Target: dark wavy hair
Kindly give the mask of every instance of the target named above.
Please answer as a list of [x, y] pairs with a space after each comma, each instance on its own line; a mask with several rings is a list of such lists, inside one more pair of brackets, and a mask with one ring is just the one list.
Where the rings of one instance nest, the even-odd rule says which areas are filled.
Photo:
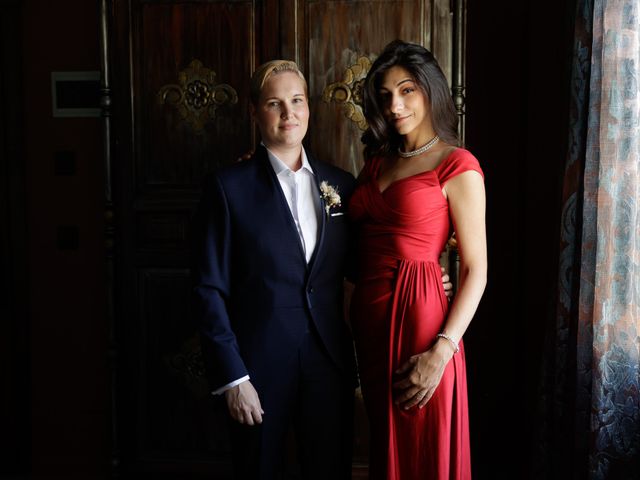
[[401, 145], [401, 137], [384, 117], [384, 106], [379, 92], [385, 73], [394, 66], [399, 66], [407, 70], [430, 102], [432, 123], [436, 133], [445, 143], [458, 146], [458, 117], [446, 77], [431, 52], [420, 45], [394, 40], [386, 46], [381, 54], [374, 62], [366, 77], [363, 92], [364, 113], [369, 126], [361, 138], [366, 147], [365, 156], [387, 154], [395, 150]]

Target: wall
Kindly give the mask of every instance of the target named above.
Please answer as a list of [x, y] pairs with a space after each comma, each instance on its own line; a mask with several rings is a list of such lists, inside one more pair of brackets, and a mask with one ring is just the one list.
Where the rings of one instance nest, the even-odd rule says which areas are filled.
[[29, 408], [28, 351], [28, 311], [26, 295], [26, 284], [27, 280], [25, 242], [26, 237], [24, 167], [22, 148], [22, 77], [21, 4], [16, 0], [6, 0], [0, 3], [0, 474], [20, 472], [28, 466], [29, 439], [28, 430], [30, 413]]
[[[103, 166], [100, 118], [52, 118], [51, 71], [98, 71], [98, 1], [72, 0], [61, 2], [32, 0], [23, 2], [24, 61], [25, 159], [27, 202], [30, 313], [32, 464], [35, 477], [51, 477], [63, 472], [66, 478], [100, 478], [99, 472], [107, 470], [109, 443], [109, 391], [106, 343], [108, 336], [105, 314], [103, 231]], [[75, 174], [57, 176], [54, 172], [54, 156], [63, 150], [75, 154]]]
[[467, 147], [479, 157], [486, 176], [487, 198], [487, 231], [489, 247], [489, 277], [484, 299], [467, 335], [473, 470], [477, 478], [526, 478], [525, 471], [530, 458], [536, 423], [536, 401], [545, 331], [554, 313], [559, 240], [561, 185], [565, 161], [568, 124], [570, 48], [574, 2], [545, 0], [536, 2], [468, 2]]

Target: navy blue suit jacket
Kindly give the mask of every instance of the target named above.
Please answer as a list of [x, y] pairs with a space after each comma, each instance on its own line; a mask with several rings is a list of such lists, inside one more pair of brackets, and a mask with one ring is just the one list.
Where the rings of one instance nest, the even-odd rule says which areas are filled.
[[336, 366], [350, 376], [355, 372], [352, 341], [343, 317], [343, 283], [350, 260], [350, 228], [346, 210], [355, 182], [353, 176], [337, 168], [315, 160], [306, 152], [318, 183], [325, 180], [340, 191], [342, 206], [332, 208], [331, 213], [346, 213], [340, 216], [326, 215], [323, 205], [316, 248], [311, 259], [307, 265], [298, 233], [285, 198], [264, 147], [259, 147], [252, 159], [223, 168], [207, 179], [201, 203], [194, 219], [194, 269], [195, 291], [205, 365], [211, 388], [216, 389], [248, 374], [254, 383], [268, 385], [270, 376], [281, 374], [280, 370], [295, 354], [303, 336], [309, 329], [315, 330]]

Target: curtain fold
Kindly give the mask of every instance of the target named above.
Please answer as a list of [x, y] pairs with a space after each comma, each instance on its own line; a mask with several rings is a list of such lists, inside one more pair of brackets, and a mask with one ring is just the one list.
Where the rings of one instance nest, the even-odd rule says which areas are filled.
[[559, 300], [555, 322], [547, 337], [541, 401], [541, 428], [533, 478], [640, 479], [640, 119], [640, 6], [638, 0], [577, 0], [571, 96], [569, 148], [564, 179], [559, 281]]

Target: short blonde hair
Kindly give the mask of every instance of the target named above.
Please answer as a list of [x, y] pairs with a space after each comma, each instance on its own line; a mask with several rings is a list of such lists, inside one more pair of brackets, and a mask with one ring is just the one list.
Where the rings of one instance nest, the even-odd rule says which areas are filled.
[[262, 89], [267, 80], [272, 76], [284, 72], [292, 72], [298, 75], [304, 84], [305, 95], [307, 95], [307, 84], [304, 76], [295, 62], [286, 60], [273, 60], [260, 65], [251, 77], [250, 94], [251, 101], [255, 106], [258, 103]]

